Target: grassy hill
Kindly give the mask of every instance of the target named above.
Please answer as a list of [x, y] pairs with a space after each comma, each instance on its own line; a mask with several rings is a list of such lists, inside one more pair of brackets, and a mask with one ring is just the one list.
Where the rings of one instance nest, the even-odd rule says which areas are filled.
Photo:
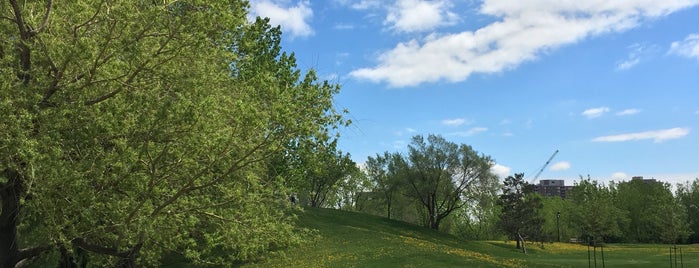
[[[528, 254], [523, 254], [515, 249], [514, 243], [506, 243], [502, 241], [461, 241], [452, 236], [425, 228], [364, 214], [327, 209], [306, 208], [299, 219], [301, 226], [318, 230], [318, 237], [311, 242], [254, 264], [249, 264], [244, 267], [588, 267], [588, 246], [564, 243], [546, 243], [543, 248], [537, 245], [528, 245]], [[608, 245], [604, 249], [605, 267], [670, 267], [669, 245]], [[699, 267], [699, 245], [681, 246], [684, 267]], [[602, 267], [601, 252], [597, 249], [597, 267]], [[679, 266], [680, 258], [678, 249], [677, 261]]]

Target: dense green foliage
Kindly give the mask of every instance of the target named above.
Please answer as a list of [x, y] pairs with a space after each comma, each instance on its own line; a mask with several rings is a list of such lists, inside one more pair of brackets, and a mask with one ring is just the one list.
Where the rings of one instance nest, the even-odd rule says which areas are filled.
[[[414, 221], [418, 218], [425, 225], [437, 230], [449, 215], [456, 211], [465, 212], [465, 208], [473, 205], [475, 201], [481, 197], [482, 189], [487, 189], [497, 182], [497, 177], [491, 173], [490, 169], [493, 164], [492, 158], [480, 154], [467, 145], [450, 142], [440, 136], [430, 134], [426, 139], [419, 135], [412, 138], [412, 142], [408, 147], [408, 155], [404, 156], [398, 153], [385, 153], [374, 158], [370, 156], [366, 163], [365, 170], [367, 176], [373, 183], [373, 192], [367, 193], [364, 201], [381, 200], [378, 204], [385, 207], [385, 214], [389, 219], [396, 208], [394, 204], [399, 203], [398, 207], [412, 207], [418, 217], [412, 217]], [[403, 195], [404, 199], [398, 196]]]
[[678, 185], [677, 193], [677, 197], [682, 205], [686, 211], [687, 216], [688, 220], [687, 221], [690, 234], [687, 241], [689, 243], [699, 243], [699, 179], [695, 179], [692, 183], [687, 182], [687, 183]]
[[333, 107], [332, 96], [338, 92], [338, 86], [319, 81], [312, 71], [302, 76], [293, 55], [281, 52], [279, 28], [271, 28], [266, 20], [246, 22], [246, 1], [11, 1], [0, 1], [0, 197], [3, 201], [0, 216], [0, 267], [13, 267], [43, 253], [41, 261], [69, 263], [89, 261], [94, 266], [156, 265], [165, 254], [175, 253], [196, 262], [228, 264], [255, 258], [260, 253], [297, 243], [303, 233], [296, 231], [286, 202], [288, 182], [271, 171], [274, 160], [297, 154], [295, 144], [327, 144], [332, 129], [345, 123]]
[[442, 225], [441, 230], [469, 240], [511, 239], [519, 242], [523, 239], [531, 241], [588, 241], [592, 243], [609, 242], [644, 243], [695, 243], [699, 227], [699, 179], [691, 183], [678, 185], [674, 195], [669, 184], [651, 180], [634, 180], [604, 185], [583, 176], [567, 195], [567, 199], [543, 197], [534, 191], [534, 186], [523, 181], [523, 174], [516, 174], [505, 179], [503, 187], [493, 175], [474, 176], [464, 181], [459, 178], [460, 170], [477, 167], [484, 173], [473, 172], [469, 174], [485, 174], [491, 158], [476, 155], [468, 146], [451, 143], [438, 136], [429, 136], [427, 140], [417, 135], [410, 144], [407, 158], [399, 153], [384, 153], [368, 158], [363, 170], [371, 183], [370, 187], [361, 186], [367, 190], [359, 195], [356, 208], [350, 209], [432, 227]]
[[613, 185], [616, 192], [614, 199], [614, 206], [625, 212], [627, 219], [627, 224], [624, 228], [624, 241], [628, 242], [663, 243], [675, 243], [687, 238], [688, 232], [686, 211], [680, 203], [680, 201], [674, 197], [669, 184], [658, 182], [650, 183], [646, 183], [642, 180], [631, 180]]
[[593, 180], [581, 178], [581, 181], [574, 186], [567, 199], [545, 200], [544, 205], [544, 217], [549, 223], [545, 229], [549, 233], [558, 232], [556, 226], [550, 223], [556, 220], [554, 213], [561, 212], [559, 227], [564, 239], [575, 238], [592, 242], [658, 243], [693, 243], [691, 236], [695, 231], [689, 227], [693, 222], [691, 201], [687, 202], [697, 192], [688, 187], [678, 186], [677, 192], [673, 195], [669, 184], [656, 181], [634, 180], [606, 185], [601, 184]]
[[541, 198], [538, 194], [533, 192], [533, 187], [525, 181], [523, 173], [519, 173], [514, 176], [508, 176], [505, 180], [502, 192], [498, 200], [498, 203], [502, 209], [498, 223], [499, 228], [505, 232], [509, 239], [517, 240], [517, 249], [522, 246], [523, 252], [527, 253], [524, 247], [526, 240], [540, 241], [544, 241], [543, 232], [543, 226], [544, 220], [540, 212], [542, 208]]

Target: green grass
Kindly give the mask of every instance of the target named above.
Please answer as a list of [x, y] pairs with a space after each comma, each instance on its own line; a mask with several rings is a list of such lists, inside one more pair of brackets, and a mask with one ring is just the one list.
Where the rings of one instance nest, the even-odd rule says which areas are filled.
[[[523, 254], [515, 249], [514, 243], [508, 243], [501, 241], [462, 241], [453, 236], [401, 222], [364, 214], [327, 209], [318, 209], [306, 208], [299, 218], [301, 226], [318, 230], [319, 237], [308, 243], [288, 250], [281, 255], [275, 255], [257, 263], [249, 264], [244, 267], [588, 267], [588, 252], [586, 246], [566, 243], [546, 243], [542, 249], [539, 245], [528, 245], [528, 254]], [[670, 267], [669, 245], [641, 245], [615, 244], [604, 246], [605, 267]], [[699, 245], [682, 245], [684, 267], [699, 267]], [[598, 247], [597, 253], [598, 267], [602, 267], [601, 254]]]

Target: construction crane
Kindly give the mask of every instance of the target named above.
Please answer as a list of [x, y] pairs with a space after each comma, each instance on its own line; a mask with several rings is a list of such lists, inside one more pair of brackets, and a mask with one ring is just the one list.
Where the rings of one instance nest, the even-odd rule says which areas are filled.
[[539, 177], [544, 170], [550, 163], [554, 157], [558, 154], [559, 150], [556, 150], [550, 157], [536, 174], [530, 181], [531, 184], [535, 183], [535, 182]]

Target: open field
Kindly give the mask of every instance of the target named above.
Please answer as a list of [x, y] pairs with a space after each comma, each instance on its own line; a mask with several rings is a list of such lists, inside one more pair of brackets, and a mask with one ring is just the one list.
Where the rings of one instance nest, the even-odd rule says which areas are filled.
[[[319, 237], [307, 245], [292, 249], [279, 256], [270, 257], [259, 263], [246, 265], [245, 267], [588, 267], [588, 246], [565, 243], [546, 243], [542, 249], [539, 245], [528, 245], [528, 254], [525, 255], [515, 249], [513, 242], [508, 243], [501, 241], [461, 241], [452, 236], [405, 223], [363, 214], [335, 210], [307, 208], [299, 219], [302, 226], [319, 230]], [[615, 244], [604, 246], [605, 267], [670, 267], [669, 245], [641, 245]], [[681, 245], [683, 267], [699, 267], [699, 245]], [[597, 267], [602, 267], [601, 251], [597, 249]], [[679, 266], [680, 262], [679, 255], [677, 261]], [[594, 267], [593, 258], [590, 264]]]

